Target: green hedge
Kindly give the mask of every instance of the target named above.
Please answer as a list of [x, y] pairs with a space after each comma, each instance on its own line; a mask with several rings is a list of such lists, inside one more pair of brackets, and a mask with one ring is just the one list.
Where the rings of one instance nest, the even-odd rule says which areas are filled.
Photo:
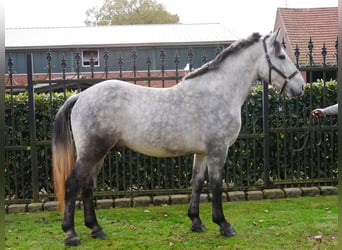
[[[326, 106], [334, 104], [337, 99], [337, 83], [333, 81], [325, 84], [319, 82], [307, 85], [304, 96], [299, 98], [284, 101], [273, 88], [269, 88], [269, 99], [270, 103], [269, 116], [271, 135], [270, 145], [271, 167], [268, 175], [279, 180], [289, 179], [330, 178], [336, 177], [337, 143], [336, 129], [337, 117], [326, 117], [320, 120], [319, 126], [313, 123], [310, 113], [313, 108]], [[113, 150], [105, 161], [105, 165], [98, 178], [98, 191], [125, 191], [135, 189], [187, 189], [191, 178], [192, 164], [192, 157], [188, 156], [168, 159], [160, 159], [147, 157], [125, 149]], [[240, 137], [230, 150], [225, 171], [225, 181], [235, 186], [254, 186], [264, 177], [263, 168], [263, 141], [261, 137], [262, 131], [262, 86], [257, 86], [252, 89], [251, 93], [242, 109], [242, 125]], [[6, 163], [5, 167], [6, 183], [6, 193], [7, 197], [26, 198], [32, 197], [31, 159], [29, 150], [19, 146], [29, 146], [28, 105], [28, 93], [11, 94], [5, 94], [6, 108], [5, 118], [6, 126]], [[63, 93], [47, 93], [35, 94], [38, 167], [40, 189], [44, 188], [49, 193], [53, 192], [51, 177], [51, 150], [50, 145], [52, 125], [55, 113], [62, 104], [73, 92], [67, 91]], [[307, 137], [308, 139], [304, 152], [298, 152], [294, 151], [303, 145]], [[278, 111], [280, 102], [282, 106], [282, 112]], [[320, 140], [321, 144], [317, 145]]]

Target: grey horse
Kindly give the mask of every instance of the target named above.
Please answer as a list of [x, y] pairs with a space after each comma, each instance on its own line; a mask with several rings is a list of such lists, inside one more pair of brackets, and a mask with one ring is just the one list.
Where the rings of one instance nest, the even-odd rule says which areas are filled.
[[[117, 80], [108, 80], [97, 84], [80, 93], [69, 98], [59, 110], [55, 119], [52, 142], [54, 183], [56, 195], [64, 212], [62, 228], [66, 234], [65, 245], [80, 245], [80, 239], [74, 229], [74, 214], [77, 195], [81, 191], [84, 207], [85, 225], [91, 229], [91, 233], [94, 238], [105, 238], [106, 234], [98, 223], [93, 206], [93, 191], [97, 176], [106, 155], [114, 146], [124, 146], [146, 155], [158, 157], [167, 157], [193, 154], [192, 192], [188, 215], [192, 222], [191, 227], [192, 232], [206, 231], [199, 215], [199, 200], [206, 172], [208, 173], [209, 183], [212, 195], [212, 219], [220, 228], [220, 234], [227, 237], [236, 235], [235, 231], [225, 218], [222, 208], [222, 172], [229, 148], [235, 141], [241, 128], [241, 108], [253, 83], [260, 79], [274, 85], [292, 97], [303, 95], [305, 82], [295, 66], [288, 57], [277, 40], [278, 31], [264, 37], [257, 33], [252, 34], [249, 38], [240, 40], [225, 49], [212, 60], [198, 69], [186, 75], [179, 84], [169, 88], [148, 88]], [[76, 150], [76, 162], [74, 155], [74, 146]]]

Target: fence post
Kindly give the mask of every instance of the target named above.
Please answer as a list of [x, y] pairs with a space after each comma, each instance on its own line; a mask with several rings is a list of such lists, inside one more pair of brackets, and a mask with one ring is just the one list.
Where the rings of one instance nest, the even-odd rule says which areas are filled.
[[339, 13], [339, 18], [338, 25], [339, 23], [338, 36], [341, 40], [337, 43], [336, 41], [337, 58], [338, 66], [338, 98], [337, 102], [339, 106], [338, 111], [338, 125], [339, 123], [338, 130], [338, 205], [339, 209], [338, 220], [338, 229], [339, 227], [338, 236], [339, 237], [338, 244], [338, 249], [341, 249], [342, 245], [342, 232], [341, 228], [342, 224], [342, 190], [341, 186], [342, 182], [342, 125], [342, 113], [341, 109], [342, 103], [342, 59], [341, 61], [342, 53], [342, 45], [341, 41], [342, 33], [342, 5], [340, 0], [338, 9]]
[[268, 84], [267, 82], [263, 82], [263, 99], [262, 97], [263, 103], [263, 150], [264, 170], [264, 185], [266, 188], [269, 187], [270, 183], [269, 174], [269, 162], [270, 164], [269, 154], [270, 150], [269, 149], [269, 107], [268, 88]]
[[29, 117], [30, 139], [30, 144], [31, 160], [32, 182], [32, 196], [33, 202], [37, 202], [38, 200], [38, 194], [39, 190], [38, 177], [37, 158], [36, 143], [36, 129], [35, 106], [34, 94], [33, 77], [33, 71], [32, 54], [27, 54], [27, 69], [28, 91], [28, 95], [29, 113]]
[[[1, 170], [0, 179], [0, 235], [0, 249], [5, 249], [5, 222], [4, 224], [5, 218], [5, 206], [4, 202], [5, 192], [5, 135], [5, 78], [5, 60], [4, 62], [5, 54], [5, 50], [1, 49], [0, 55], [2, 56], [2, 60], [0, 60], [0, 83], [1, 81], [0, 88], [0, 135], [1, 133], [0, 142], [0, 172]], [[0, 44], [1, 48], [5, 48], [5, 39], [3, 36], [0, 40]], [[3, 32], [4, 30], [4, 26], [3, 21], [0, 27]], [[0, 13], [3, 17], [4, 12], [2, 9]]]

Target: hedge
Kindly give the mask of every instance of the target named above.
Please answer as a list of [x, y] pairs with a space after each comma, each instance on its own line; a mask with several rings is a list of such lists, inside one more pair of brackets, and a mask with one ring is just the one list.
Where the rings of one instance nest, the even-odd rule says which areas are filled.
[[[286, 141], [291, 142], [294, 147], [299, 148], [306, 140], [308, 128], [315, 128], [310, 113], [313, 108], [327, 106], [336, 103], [337, 97], [337, 84], [334, 80], [327, 83], [318, 82], [306, 85], [304, 97], [283, 100], [273, 88], [269, 88], [269, 117], [271, 133], [270, 148], [271, 162], [278, 162], [277, 169], [271, 169], [269, 175], [275, 178], [309, 178], [322, 177], [322, 171], [327, 178], [336, 177], [336, 156], [337, 140], [336, 131], [320, 134], [323, 150], [316, 147], [309, 147], [312, 155], [318, 153], [319, 167], [313, 171], [310, 167], [312, 163], [312, 158], [299, 159], [299, 168], [293, 168], [293, 163], [288, 163], [289, 159], [295, 159], [293, 150], [286, 150]], [[164, 159], [150, 158], [128, 150], [120, 149], [112, 151], [105, 161], [105, 166], [100, 173], [98, 180], [98, 191], [125, 191], [134, 189], [188, 189], [192, 170], [192, 156]], [[6, 178], [5, 189], [7, 197], [24, 198], [32, 198], [32, 183], [29, 145], [28, 104], [28, 96], [27, 92], [5, 95], [6, 109], [5, 113], [6, 133], [6, 159], [5, 172]], [[236, 186], [255, 185], [264, 176], [263, 167], [262, 126], [262, 86], [254, 86], [242, 109], [242, 125], [240, 137], [230, 150], [225, 171], [225, 181]], [[67, 97], [75, 92], [69, 91], [63, 93], [45, 93], [35, 94], [38, 167], [39, 177], [39, 187], [48, 193], [53, 193], [51, 177], [51, 150], [50, 145], [52, 125], [55, 113]], [[320, 128], [336, 128], [337, 117], [331, 116], [320, 120]], [[302, 131], [287, 133], [292, 128], [303, 128]], [[256, 135], [253, 140], [243, 139], [249, 135]], [[329, 159], [329, 166], [322, 164]], [[279, 111], [279, 104], [282, 104], [282, 111]], [[316, 140], [308, 143], [316, 143]]]

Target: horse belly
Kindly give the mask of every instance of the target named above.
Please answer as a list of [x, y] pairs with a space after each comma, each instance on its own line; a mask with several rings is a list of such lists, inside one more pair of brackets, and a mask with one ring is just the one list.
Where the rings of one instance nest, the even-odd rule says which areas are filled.
[[119, 145], [127, 147], [137, 152], [141, 153], [145, 155], [156, 157], [172, 157], [196, 153], [202, 153], [205, 151], [205, 147], [186, 142], [186, 140], [181, 141], [176, 139], [172, 141], [164, 140], [153, 140], [147, 139], [142, 136], [141, 139], [134, 138], [123, 138], [119, 140]]
[[[181, 153], [172, 152], [161, 148], [151, 147], [147, 145], [144, 145], [130, 144], [124, 141], [123, 145], [131, 149], [132, 150], [145, 155], [155, 157], [173, 157], [181, 155], [184, 155]], [[121, 142], [120, 145], [122, 145]]]
[[196, 135], [192, 132], [185, 130], [181, 130], [169, 129], [168, 127], [158, 126], [150, 124], [146, 124], [145, 125], [140, 124], [140, 126], [136, 126], [134, 130], [127, 127], [124, 130], [120, 139], [120, 145], [123, 145], [133, 150], [141, 153], [147, 155], [157, 157], [171, 157], [189, 154], [198, 153], [203, 153], [205, 150], [205, 145], [202, 141], [200, 135]]

